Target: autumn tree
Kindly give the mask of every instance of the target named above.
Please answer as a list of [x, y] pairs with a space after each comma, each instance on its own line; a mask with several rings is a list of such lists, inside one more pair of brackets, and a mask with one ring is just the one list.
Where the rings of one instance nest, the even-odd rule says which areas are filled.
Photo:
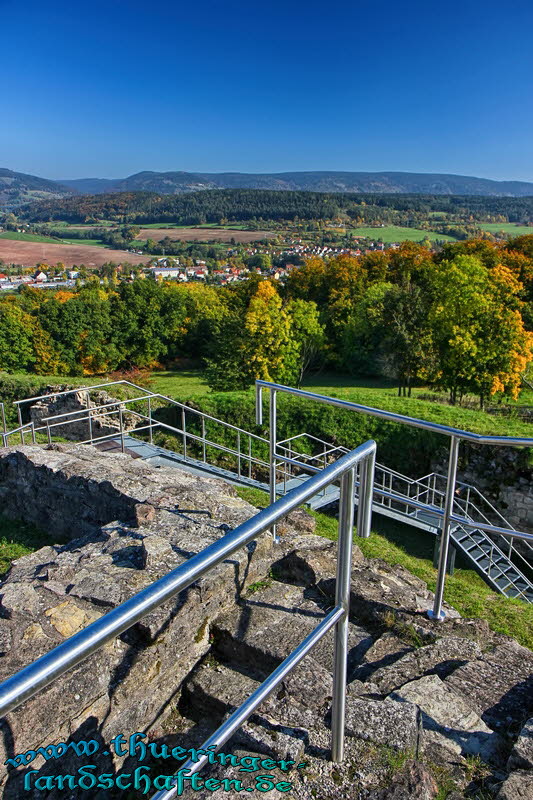
[[208, 360], [207, 379], [210, 386], [218, 390], [244, 388], [250, 385], [257, 379], [272, 381], [294, 381], [299, 374], [298, 349], [291, 340], [290, 329], [290, 316], [282, 306], [282, 300], [271, 282], [264, 280], [259, 283], [244, 313], [240, 314], [238, 308], [228, 312], [221, 324], [219, 339], [214, 345], [212, 355]]
[[521, 316], [519, 294], [521, 286], [508, 268], [502, 266], [489, 270], [476, 256], [458, 255], [453, 260], [440, 262], [431, 273], [433, 296], [429, 319], [434, 343], [438, 352], [439, 371], [436, 377], [438, 383], [450, 391], [450, 399], [453, 404], [466, 392], [478, 394], [482, 406], [487, 397], [499, 391], [517, 395], [521, 373], [531, 358], [531, 338], [525, 330]]

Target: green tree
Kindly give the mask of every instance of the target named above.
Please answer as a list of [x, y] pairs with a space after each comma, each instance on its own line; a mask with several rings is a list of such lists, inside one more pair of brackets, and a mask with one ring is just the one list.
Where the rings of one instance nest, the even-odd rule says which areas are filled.
[[[292, 358], [287, 360], [294, 360], [294, 368], [293, 373], [299, 387], [306, 372], [323, 358], [324, 354], [325, 336], [324, 326], [320, 323], [318, 308], [315, 302], [298, 299], [290, 301], [285, 309], [289, 316], [290, 326], [290, 342], [292, 346]], [[290, 366], [286, 362], [286, 367]]]

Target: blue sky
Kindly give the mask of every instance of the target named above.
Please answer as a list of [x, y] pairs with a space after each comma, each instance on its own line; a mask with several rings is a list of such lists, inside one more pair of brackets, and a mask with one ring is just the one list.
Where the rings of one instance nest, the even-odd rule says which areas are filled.
[[122, 177], [144, 169], [160, 170], [268, 172], [298, 170], [389, 170], [456, 173], [503, 179], [533, 180], [533, 5], [530, 0], [449, 0], [445, 3], [415, 0], [306, 0], [163, 2], [159, 0], [92, 0], [88, 2], [0, 0], [1, 85], [0, 94], [0, 166], [52, 178]]

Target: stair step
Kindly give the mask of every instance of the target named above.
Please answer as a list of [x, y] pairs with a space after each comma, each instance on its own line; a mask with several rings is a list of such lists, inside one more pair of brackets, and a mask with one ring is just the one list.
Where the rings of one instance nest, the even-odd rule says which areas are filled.
[[[323, 691], [317, 691], [319, 680], [313, 680], [311, 697], [314, 707], [303, 707], [291, 698], [290, 689], [298, 678], [308, 684], [308, 677], [320, 669], [311, 656], [307, 656], [303, 663], [297, 667], [269, 698], [264, 701], [248, 722], [244, 723], [232, 738], [232, 753], [235, 746], [274, 757], [294, 760], [302, 757], [309, 735], [301, 724], [311, 727], [320, 711], [323, 716], [324, 710], [329, 703], [332, 691], [332, 677], [326, 674], [328, 681]], [[211, 657], [198, 667], [185, 683], [180, 700], [180, 711], [200, 724], [209, 719], [213, 727], [218, 726], [227, 715], [243, 704], [260, 685], [258, 681], [230, 667], [214, 662]], [[300, 673], [308, 659], [307, 673]]]
[[[320, 597], [310, 596], [309, 591], [303, 588], [274, 582], [274, 584], [247, 596], [238, 608], [219, 618], [213, 627], [215, 656], [225, 662], [235, 665], [257, 680], [263, 680], [282, 662], [319, 623], [327, 611], [320, 603]], [[348, 669], [350, 673], [360, 662], [373, 641], [371, 635], [364, 629], [350, 622], [349, 635]], [[331, 673], [333, 666], [333, 631], [331, 631], [314, 647], [312, 656], [319, 664]]]

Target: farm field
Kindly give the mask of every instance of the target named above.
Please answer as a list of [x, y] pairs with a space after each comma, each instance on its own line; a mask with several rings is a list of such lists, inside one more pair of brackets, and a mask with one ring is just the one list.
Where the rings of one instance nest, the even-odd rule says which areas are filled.
[[149, 238], [159, 241], [167, 236], [172, 240], [186, 241], [190, 242], [195, 241], [211, 241], [230, 242], [232, 238], [237, 242], [248, 243], [260, 240], [266, 238], [275, 238], [277, 234], [271, 231], [246, 231], [235, 229], [188, 227], [189, 228], [150, 228], [146, 227], [141, 230], [136, 239], [145, 241]]
[[35, 266], [42, 263], [53, 265], [61, 262], [67, 267], [84, 265], [88, 267], [99, 267], [110, 261], [118, 263], [128, 262], [135, 265], [146, 262], [148, 257], [134, 254], [121, 250], [115, 250], [92, 245], [75, 245], [28, 241], [15, 241], [0, 238], [0, 259], [7, 264], [14, 264], [26, 266]]
[[426, 238], [432, 241], [456, 241], [455, 237], [415, 228], [403, 227], [391, 225], [383, 227], [360, 227], [347, 229], [347, 233], [351, 233], [355, 236], [369, 238], [375, 240], [381, 240], [385, 243], [401, 242], [406, 240], [419, 242]]
[[7, 231], [0, 234], [0, 239], [15, 241], [43, 243], [50, 243], [54, 244], [60, 241], [56, 238], [48, 237], [35, 234], [22, 233]]
[[526, 235], [533, 235], [533, 226], [521, 226], [514, 223], [477, 223], [482, 230], [493, 233], [499, 233], [500, 231], [517, 236]]

